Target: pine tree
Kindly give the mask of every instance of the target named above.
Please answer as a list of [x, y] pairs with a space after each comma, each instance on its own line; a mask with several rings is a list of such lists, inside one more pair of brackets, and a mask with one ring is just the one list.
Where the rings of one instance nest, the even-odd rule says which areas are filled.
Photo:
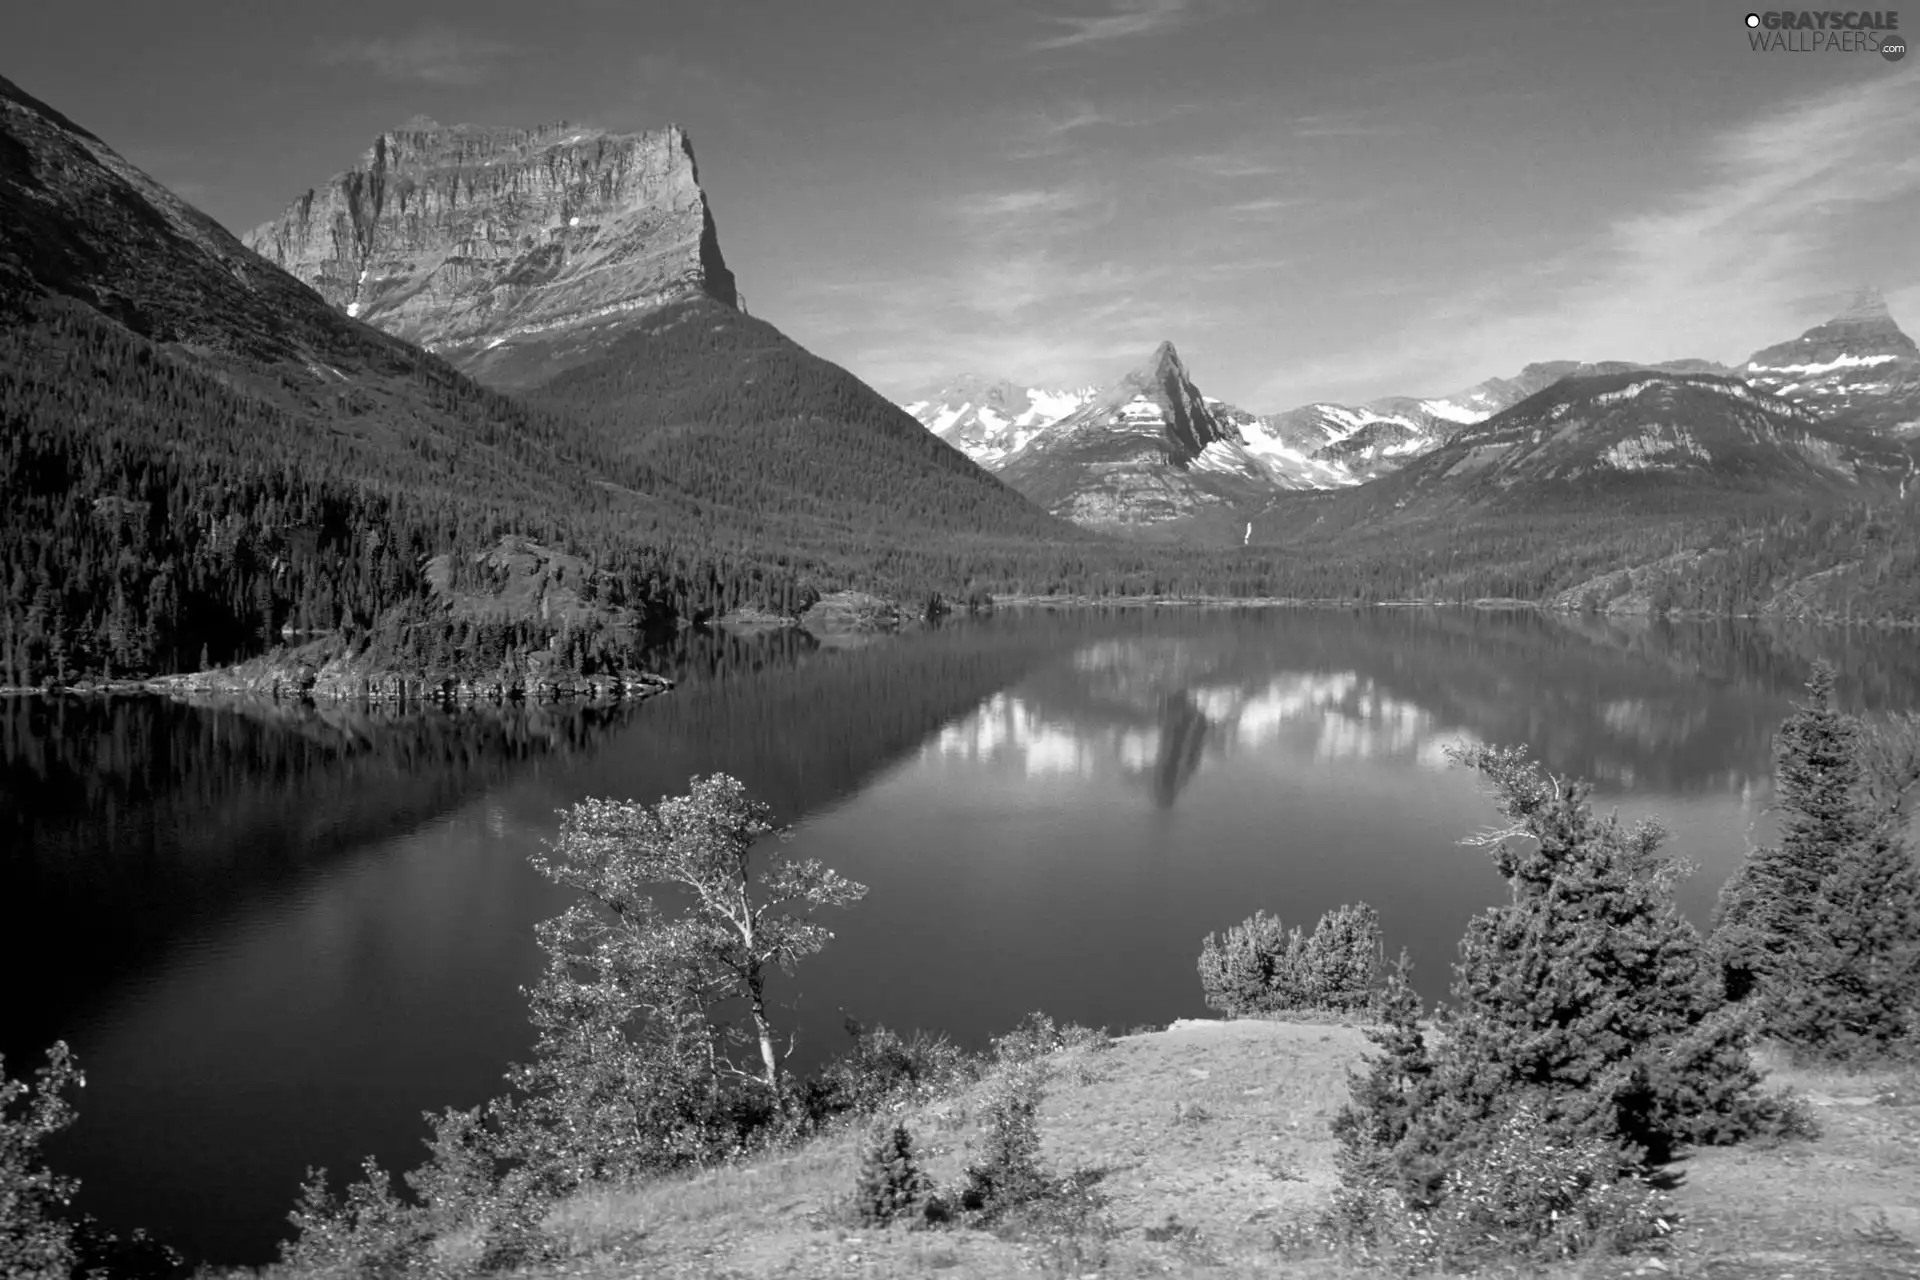
[[899, 1121], [883, 1121], [874, 1129], [862, 1151], [855, 1192], [855, 1211], [861, 1224], [867, 1226], [881, 1226], [912, 1215], [923, 1207], [931, 1193], [931, 1182], [920, 1169], [913, 1155], [911, 1136], [905, 1124]]
[[1421, 1153], [1403, 1146], [1415, 1118], [1434, 1102], [1435, 1064], [1418, 1021], [1423, 1007], [1411, 981], [1411, 960], [1403, 949], [1395, 968], [1388, 973], [1379, 1002], [1379, 1025], [1367, 1028], [1366, 1037], [1381, 1053], [1368, 1059], [1366, 1075], [1349, 1071], [1350, 1099], [1333, 1120], [1333, 1132], [1341, 1144], [1340, 1163], [1344, 1182], [1351, 1186], [1390, 1184], [1417, 1198], [1429, 1194], [1441, 1171]]
[[1463, 939], [1445, 1028], [1449, 1103], [1469, 1125], [1495, 1117], [1518, 1095], [1540, 1094], [1545, 1122], [1568, 1133], [1626, 1142], [1660, 1163], [1684, 1143], [1723, 1137], [1744, 1125], [1759, 1077], [1747, 1055], [1741, 1021], [1726, 1015], [1717, 973], [1696, 931], [1679, 911], [1673, 892], [1678, 868], [1657, 853], [1665, 832], [1647, 821], [1626, 829], [1616, 817], [1594, 814], [1588, 784], [1543, 775], [1522, 749], [1478, 748], [1460, 755], [1489, 779], [1509, 827], [1473, 839], [1493, 846], [1495, 866], [1509, 886], [1509, 903], [1476, 916]]
[[960, 1199], [963, 1207], [989, 1216], [1045, 1197], [1054, 1186], [1041, 1164], [1037, 1118], [1046, 1068], [1039, 1060], [1013, 1063], [996, 1083], [986, 1105], [986, 1136], [980, 1158], [967, 1168]]
[[1903, 797], [1920, 772], [1914, 728], [1875, 738], [1858, 719], [1832, 707], [1833, 670], [1816, 662], [1806, 702], [1783, 724], [1775, 745], [1780, 842], [1754, 851], [1722, 892], [1714, 941], [1730, 996], [1748, 1000], [1762, 1029], [1802, 1053], [1841, 1059], [1880, 1053], [1920, 1031], [1920, 873], [1907, 838]]

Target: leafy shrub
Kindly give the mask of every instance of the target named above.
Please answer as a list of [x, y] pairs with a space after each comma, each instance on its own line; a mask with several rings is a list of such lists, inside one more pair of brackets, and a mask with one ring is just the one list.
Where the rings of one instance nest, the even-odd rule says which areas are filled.
[[1530, 1101], [1514, 1104], [1485, 1142], [1469, 1149], [1443, 1173], [1429, 1196], [1412, 1195], [1400, 1188], [1376, 1183], [1341, 1189], [1327, 1224], [1336, 1235], [1411, 1271], [1470, 1269], [1492, 1261], [1552, 1262], [1629, 1249], [1665, 1239], [1677, 1218], [1665, 1195], [1639, 1178], [1631, 1155], [1598, 1138], [1560, 1135], [1546, 1120], [1541, 1107]]
[[182, 1255], [137, 1229], [123, 1235], [104, 1227], [90, 1215], [73, 1216], [67, 1211], [79, 1181], [55, 1173], [44, 1165], [40, 1144], [70, 1126], [78, 1115], [63, 1095], [71, 1088], [84, 1087], [84, 1076], [65, 1042], [56, 1042], [32, 1085], [8, 1078], [0, 1058], [0, 1275], [10, 1280], [111, 1276], [121, 1280], [165, 1280], [186, 1275], [190, 1270]]
[[843, 1115], [869, 1115], [904, 1104], [929, 1100], [978, 1078], [981, 1064], [944, 1035], [931, 1036], [919, 1031], [908, 1039], [882, 1026], [868, 1028], [850, 1017], [844, 1024], [854, 1044], [799, 1087], [799, 1108], [814, 1127]]
[[1210, 933], [1204, 940], [1197, 965], [1207, 1005], [1232, 1017], [1287, 1010], [1357, 1011], [1368, 1008], [1376, 996], [1382, 969], [1383, 946], [1377, 912], [1364, 902], [1325, 913], [1310, 936], [1297, 927], [1287, 930], [1281, 920], [1263, 910], [1219, 936]]
[[282, 1263], [306, 1276], [369, 1278], [400, 1277], [424, 1268], [432, 1240], [422, 1214], [393, 1191], [391, 1175], [370, 1157], [363, 1163], [363, 1177], [348, 1187], [344, 1196], [336, 1196], [328, 1186], [325, 1169], [309, 1169], [295, 1209], [288, 1215], [296, 1234], [281, 1247]]
[[536, 1168], [506, 1159], [507, 1139], [483, 1122], [482, 1109], [449, 1110], [425, 1116], [432, 1133], [427, 1161], [403, 1177], [412, 1199], [396, 1191], [390, 1174], [371, 1157], [362, 1162], [361, 1177], [336, 1196], [329, 1187], [326, 1170], [310, 1169], [295, 1210], [288, 1216], [296, 1235], [281, 1246], [282, 1261], [303, 1275], [334, 1277], [395, 1277], [409, 1275], [474, 1274], [510, 1270], [548, 1255], [551, 1243], [541, 1228], [552, 1201]]
[[881, 1226], [922, 1213], [932, 1192], [931, 1182], [919, 1168], [914, 1158], [910, 1133], [904, 1123], [896, 1121], [877, 1125], [862, 1149], [856, 1184], [854, 1209], [859, 1222], [865, 1226]]
[[1083, 1048], [1098, 1052], [1111, 1048], [1111, 1039], [1105, 1029], [1094, 1029], [1071, 1023], [1061, 1027], [1045, 1012], [1035, 1011], [1025, 1016], [1013, 1029], [992, 1041], [991, 1055], [996, 1062], [1003, 1064], [1017, 1064], [1035, 1061], [1062, 1051]]
[[39, 1069], [32, 1085], [6, 1077], [0, 1058], [0, 1275], [23, 1280], [66, 1279], [77, 1259], [70, 1224], [59, 1216], [79, 1186], [75, 1180], [57, 1174], [44, 1165], [41, 1143], [71, 1125], [77, 1114], [62, 1095], [70, 1088], [84, 1086], [84, 1078], [64, 1041], [47, 1050], [47, 1065]]

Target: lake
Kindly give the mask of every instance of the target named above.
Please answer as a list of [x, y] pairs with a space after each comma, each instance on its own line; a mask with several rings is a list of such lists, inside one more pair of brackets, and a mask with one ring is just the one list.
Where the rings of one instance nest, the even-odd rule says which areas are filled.
[[1846, 705], [1876, 710], [1920, 705], [1920, 651], [1910, 634], [1613, 621], [1465, 611], [1168, 610], [1018, 612], [851, 648], [821, 647], [802, 634], [685, 637], [656, 658], [681, 687], [636, 707], [374, 714], [354, 710], [193, 708], [154, 699], [0, 699], [0, 960], [7, 975], [0, 1040], [10, 1074], [25, 1075], [55, 1037], [73, 1044], [88, 1075], [79, 1124], [53, 1148], [59, 1167], [83, 1177], [82, 1208], [221, 1263], [268, 1260], [308, 1164], [346, 1173], [367, 1153], [404, 1169], [420, 1158], [421, 1111], [482, 1102], [531, 1041], [518, 988], [539, 969], [531, 927], [566, 903], [526, 862], [566, 805], [590, 795], [655, 800], [716, 769], [733, 773], [798, 827], [797, 848], [871, 887], [865, 903], [831, 917], [838, 939], [779, 989], [804, 1067], [841, 1048], [843, 1018], [939, 1030], [976, 1047], [1032, 1010], [1119, 1031], [1205, 1013], [1194, 966], [1202, 937], [1264, 908], [1305, 926], [1341, 902], [1370, 901], [1428, 997], [1444, 995], [1455, 943], [1471, 915], [1504, 893], [1483, 851], [1459, 843], [1496, 817], [1473, 776], [1446, 761], [1451, 742], [1530, 743], [1551, 768], [1593, 779], [1603, 804], [1661, 818], [1698, 872], [1682, 889], [1683, 907], [1704, 927], [1720, 883], [1768, 827], [1769, 737], [1820, 655], [1836, 662]]

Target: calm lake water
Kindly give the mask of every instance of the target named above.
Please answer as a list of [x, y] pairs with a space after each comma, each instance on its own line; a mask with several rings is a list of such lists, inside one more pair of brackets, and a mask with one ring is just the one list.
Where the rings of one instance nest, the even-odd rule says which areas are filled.
[[1666, 822], [1673, 852], [1700, 864], [1682, 899], [1698, 923], [1750, 839], [1768, 836], [1769, 737], [1818, 655], [1837, 662], [1846, 703], [1872, 709], [1920, 706], [1920, 650], [1909, 635], [1545, 619], [1527, 613], [1167, 611], [1008, 615], [854, 649], [821, 649], [803, 636], [691, 637], [659, 659], [682, 687], [633, 709], [379, 716], [327, 709], [268, 713], [182, 707], [154, 700], [0, 700], [0, 1050], [17, 1076], [57, 1037], [72, 1042], [88, 1075], [78, 1126], [54, 1148], [58, 1165], [84, 1178], [83, 1208], [220, 1262], [269, 1259], [306, 1165], [346, 1172], [369, 1152], [398, 1168], [418, 1162], [422, 1110], [482, 1102], [531, 1042], [518, 989], [538, 971], [531, 927], [565, 903], [526, 863], [562, 807], [590, 795], [654, 800], [715, 769], [734, 773], [799, 827], [798, 849], [871, 886], [867, 901], [834, 919], [838, 940], [783, 987], [805, 1066], [840, 1047], [842, 1017], [943, 1030], [976, 1047], [1032, 1009], [1117, 1030], [1205, 1013], [1193, 964], [1202, 937], [1263, 907], [1310, 926], [1323, 910], [1362, 898], [1380, 909], [1392, 948], [1409, 947], [1426, 995], [1443, 995], [1455, 943], [1470, 916], [1503, 894], [1484, 853], [1458, 841], [1495, 817], [1472, 779], [1443, 755], [1453, 741], [1529, 742], [1552, 768], [1594, 779], [1604, 803]]

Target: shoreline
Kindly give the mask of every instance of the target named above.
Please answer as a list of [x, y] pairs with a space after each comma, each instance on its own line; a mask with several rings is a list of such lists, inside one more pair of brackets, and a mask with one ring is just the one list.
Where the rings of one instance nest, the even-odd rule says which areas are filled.
[[[205, 695], [284, 701], [460, 706], [579, 701], [606, 703], [643, 700], [672, 689], [675, 681], [655, 673], [552, 679], [538, 676], [473, 678], [398, 670], [361, 674], [337, 673], [322, 682], [311, 663], [262, 656], [216, 671], [88, 681], [53, 687], [0, 685], [0, 697], [65, 696], [161, 696], [184, 700]], [[1329, 598], [1197, 596], [1091, 596], [1042, 594], [995, 597], [991, 609], [955, 618], [990, 617], [998, 611], [1136, 610], [1151, 609], [1219, 610], [1242, 609], [1397, 610], [1420, 609], [1534, 613], [1570, 619], [1661, 621], [1691, 623], [1730, 621], [1889, 631], [1920, 629], [1920, 620], [1881, 616], [1731, 614], [1696, 611], [1591, 610], [1560, 607], [1551, 602], [1497, 596], [1467, 600], [1404, 599], [1363, 601]], [[775, 621], [772, 615], [715, 619], [713, 629], [748, 636], [799, 627], [827, 645], [854, 636], [867, 642], [926, 627], [924, 620], [898, 621], [889, 626], [815, 632], [796, 619]]]
[[1092, 597], [1079, 595], [1025, 595], [994, 598], [993, 609], [1144, 608], [1188, 608], [1192, 609], [1279, 608], [1362, 610], [1381, 609], [1446, 609], [1488, 612], [1531, 612], [1571, 618], [1664, 620], [1674, 622], [1706, 622], [1733, 621], [1839, 627], [1871, 627], [1887, 630], [1920, 628], [1920, 620], [1886, 616], [1735, 614], [1697, 610], [1671, 610], [1657, 613], [1649, 610], [1591, 610], [1558, 606], [1550, 600], [1531, 600], [1509, 597], [1482, 597], [1471, 600], [1435, 599], [1353, 600], [1337, 598], [1187, 596]]
[[0, 686], [0, 697], [164, 697], [183, 702], [241, 699], [265, 703], [359, 705], [391, 707], [432, 706], [456, 708], [580, 702], [607, 706], [640, 701], [671, 691], [677, 684], [671, 678], [652, 673], [621, 677], [587, 677], [576, 680], [503, 680], [435, 679], [423, 673], [390, 673], [361, 679], [358, 691], [344, 681], [325, 687], [282, 680], [279, 676], [263, 679], [235, 675], [239, 667], [210, 672], [180, 673], [137, 679], [87, 682], [48, 688]]

